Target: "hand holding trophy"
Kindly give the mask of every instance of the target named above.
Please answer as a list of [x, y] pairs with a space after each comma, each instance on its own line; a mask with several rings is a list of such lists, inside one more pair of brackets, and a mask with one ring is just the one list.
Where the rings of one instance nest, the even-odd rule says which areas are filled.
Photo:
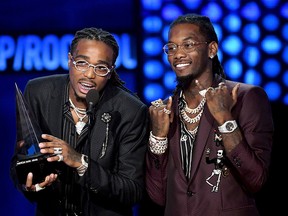
[[[37, 185], [41, 188], [38, 183], [43, 182], [47, 176], [58, 173], [57, 168], [58, 164], [54, 162], [48, 162], [46, 158], [60, 154], [61, 154], [60, 149], [56, 149], [53, 154], [43, 154], [40, 152], [39, 143], [43, 141], [41, 137], [42, 132], [35, 119], [29, 111], [28, 105], [25, 101], [22, 93], [15, 82], [16, 92], [16, 106], [17, 140], [17, 146], [16, 171], [19, 183], [25, 185], [31, 178], [31, 184], [36, 184], [36, 192], [37, 190]], [[28, 173], [32, 173], [32, 175], [29, 176], [28, 177]]]

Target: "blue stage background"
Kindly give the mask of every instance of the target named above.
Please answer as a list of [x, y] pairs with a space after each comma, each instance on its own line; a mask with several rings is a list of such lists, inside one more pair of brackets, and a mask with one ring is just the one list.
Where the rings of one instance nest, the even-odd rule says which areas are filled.
[[[65, 36], [72, 36], [76, 31], [85, 27], [89, 27], [93, 26], [107, 30], [114, 34], [122, 47], [130, 50], [130, 44], [135, 42], [130, 38], [135, 38], [136, 34], [138, 6], [131, 0], [123, 0], [119, 1], [115, 0], [79, 1], [74, 0], [66, 1], [51, 0], [47, 1], [42, 1], [30, 0], [26, 1], [14, 0], [0, 1], [0, 93], [0, 119], [2, 123], [0, 125], [0, 167], [1, 173], [0, 184], [2, 188], [1, 192], [0, 215], [19, 216], [33, 215], [34, 209], [34, 205], [28, 202], [21, 193], [15, 189], [9, 176], [9, 163], [12, 155], [15, 142], [16, 127], [15, 110], [15, 82], [23, 92], [26, 83], [31, 78], [58, 73], [67, 73], [67, 65], [56, 59], [62, 59], [66, 60], [68, 52], [66, 46], [60, 44], [60, 40]], [[135, 72], [137, 68], [137, 64], [130, 65], [120, 60], [118, 63], [118, 71], [121, 75], [122, 79], [127, 82], [127, 86], [135, 91], [136, 77]], [[51, 44], [56, 45], [57, 53], [51, 51], [50, 58], [44, 60], [43, 53], [41, 50], [44, 46], [45, 38], [52, 38]], [[38, 57], [41, 56], [39, 69], [36, 62], [29, 66], [29, 50], [36, 50], [40, 54], [33, 54]], [[40, 48], [38, 49], [29, 44], [28, 38], [33, 41], [35, 39], [39, 40]], [[22, 57], [19, 61], [18, 68], [15, 65], [17, 52]], [[54, 63], [54, 69], [48, 69], [49, 63]], [[121, 57], [125, 50], [121, 50]], [[23, 44], [23, 40], [26, 40], [26, 44]], [[14, 53], [10, 56], [9, 51]], [[131, 48], [136, 46], [131, 44]]]

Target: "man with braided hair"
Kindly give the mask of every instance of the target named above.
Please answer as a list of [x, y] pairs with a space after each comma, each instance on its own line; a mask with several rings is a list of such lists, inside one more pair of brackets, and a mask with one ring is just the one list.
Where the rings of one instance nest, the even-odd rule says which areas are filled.
[[[115, 69], [115, 64], [119, 51], [118, 45], [113, 35], [101, 29], [93, 28], [84, 28], [76, 33], [71, 45], [68, 60], [69, 74], [53, 75], [30, 80], [25, 87], [24, 97], [41, 128], [43, 141], [39, 145], [42, 154], [49, 154], [48, 162], [58, 164], [57, 173], [50, 173], [40, 182], [33, 182], [33, 173], [28, 173], [25, 185], [19, 182], [16, 174], [15, 163], [19, 150], [17, 146], [11, 165], [11, 176], [18, 189], [31, 201], [37, 204], [36, 215], [43, 216], [90, 215], [133, 216], [133, 205], [140, 201], [145, 191], [144, 182], [144, 170], [146, 146], [148, 138], [147, 130], [148, 122], [148, 108], [137, 96], [124, 86], [124, 82], [119, 77]], [[99, 93], [99, 101], [91, 108], [85, 97], [92, 89]]]
[[[263, 186], [267, 180], [271, 156], [272, 140], [274, 129], [270, 104], [265, 91], [260, 87], [227, 80], [217, 55], [218, 49], [218, 39], [212, 23], [208, 17], [196, 14], [186, 14], [179, 17], [171, 23], [168, 35], [168, 43], [163, 47], [169, 62], [177, 77], [177, 86], [173, 95], [166, 100], [159, 99], [153, 102], [149, 109], [151, 120], [151, 128], [149, 140], [149, 148], [147, 152], [146, 173], [146, 188], [151, 199], [159, 205], [164, 207], [165, 216], [205, 216], [209, 215], [218, 216], [254, 216], [259, 215], [255, 202], [254, 196]], [[209, 156], [217, 159], [214, 164], [210, 162]], [[211, 191], [211, 184], [218, 187]], [[214, 171], [218, 175], [211, 175]]]

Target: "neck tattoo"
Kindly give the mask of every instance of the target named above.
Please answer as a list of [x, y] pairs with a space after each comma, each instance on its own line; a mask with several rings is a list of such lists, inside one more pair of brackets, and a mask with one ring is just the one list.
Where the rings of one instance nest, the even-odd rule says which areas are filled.
[[77, 134], [80, 135], [83, 129], [86, 124], [87, 123], [83, 121], [86, 116], [87, 116], [86, 109], [76, 107], [73, 103], [71, 99], [69, 97], [69, 101], [71, 105], [71, 106], [73, 109], [78, 118], [78, 120], [76, 124], [75, 125]]

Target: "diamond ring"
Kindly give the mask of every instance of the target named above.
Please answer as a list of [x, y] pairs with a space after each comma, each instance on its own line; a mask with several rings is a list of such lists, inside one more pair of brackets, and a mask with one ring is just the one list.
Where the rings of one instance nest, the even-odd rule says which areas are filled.
[[151, 102], [152, 105], [156, 107], [161, 107], [159, 106], [163, 105], [163, 101], [161, 99], [157, 99], [157, 100]]
[[60, 158], [56, 161], [60, 162], [63, 161], [64, 158], [62, 154], [60, 154], [56, 155]]
[[199, 93], [202, 97], [206, 97], [205, 96], [207, 92], [207, 91], [212, 90], [216, 90], [212, 87], [209, 87], [209, 88], [201, 90], [200, 92], [199, 90]]
[[165, 108], [164, 107], [163, 112], [169, 115], [170, 113], [171, 115], [171, 110], [169, 110]]
[[62, 153], [62, 148], [57, 147], [53, 148], [54, 150], [54, 154], [58, 155]]
[[45, 187], [41, 187], [39, 184], [35, 184], [35, 192], [41, 191], [41, 190], [45, 189]]

